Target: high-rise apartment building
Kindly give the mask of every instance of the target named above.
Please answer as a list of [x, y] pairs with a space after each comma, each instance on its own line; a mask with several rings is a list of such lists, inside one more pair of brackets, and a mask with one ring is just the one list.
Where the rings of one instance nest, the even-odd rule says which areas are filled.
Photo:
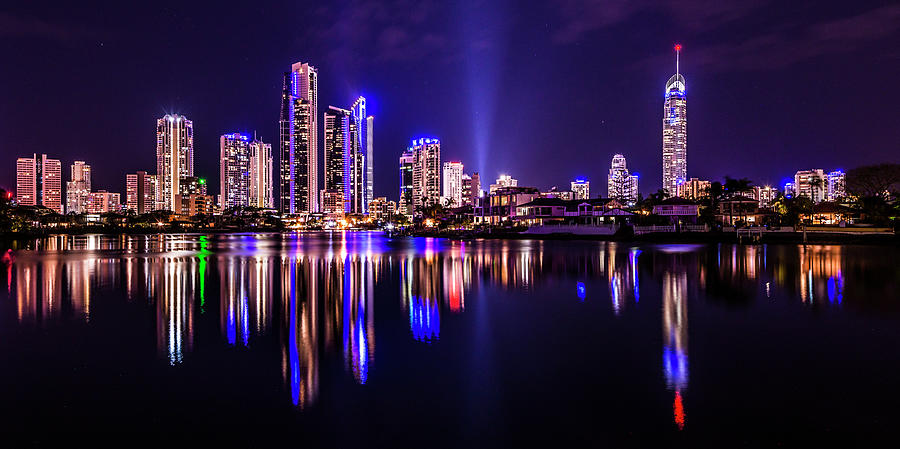
[[820, 169], [805, 170], [797, 171], [794, 176], [794, 181], [792, 186], [793, 190], [793, 196], [797, 197], [801, 196], [805, 196], [810, 199], [814, 203], [818, 203], [827, 199], [827, 194], [828, 182], [824, 170]]
[[84, 208], [87, 197], [91, 190], [91, 167], [83, 161], [75, 161], [71, 167], [71, 175], [70, 180], [66, 185], [66, 212], [80, 214], [85, 212]]
[[450, 207], [459, 207], [463, 205], [463, 171], [464, 167], [462, 163], [457, 161], [443, 162], [443, 188], [442, 190], [444, 199], [449, 200]]
[[280, 179], [279, 208], [282, 214], [295, 214], [317, 212], [319, 208], [318, 204], [319, 186], [318, 131], [318, 72], [316, 68], [305, 63], [297, 62], [284, 75], [279, 125], [280, 129], [279, 149], [280, 153]]
[[250, 145], [250, 205], [259, 208], [274, 208], [273, 177], [273, 161], [272, 146], [259, 140], [254, 140]]
[[420, 138], [412, 141], [411, 149], [414, 155], [412, 199], [414, 207], [426, 207], [440, 202], [441, 186], [440, 140], [435, 138]]
[[250, 150], [251, 142], [249, 136], [238, 133], [220, 135], [220, 192], [218, 204], [222, 210], [235, 207], [250, 207], [250, 191], [251, 177]]
[[373, 141], [373, 130], [374, 118], [366, 114], [366, 101], [365, 97], [359, 96], [350, 109], [350, 117], [349, 132], [350, 138], [349, 153], [351, 166], [350, 171], [350, 203], [349, 208], [351, 213], [368, 213], [368, 202], [372, 200], [374, 194]]
[[665, 88], [664, 115], [663, 119], [662, 178], [662, 186], [673, 196], [677, 191], [677, 185], [687, 178], [687, 124], [685, 79], [680, 73], [680, 56], [681, 46], [676, 44], [676, 73], [667, 82]]
[[628, 171], [626, 158], [621, 154], [615, 154], [612, 159], [610, 168], [608, 173], [607, 192], [607, 196], [629, 206], [633, 206], [636, 203], [639, 192], [639, 180], [637, 174], [632, 174]]
[[183, 116], [175, 114], [168, 114], [157, 120], [157, 141], [156, 145], [157, 167], [157, 191], [156, 195], [157, 209], [176, 211], [181, 206], [177, 202], [176, 196], [181, 192], [180, 187], [182, 178], [194, 176], [193, 133], [192, 122]]
[[[351, 203], [354, 192], [352, 188], [352, 179], [355, 155], [351, 155], [350, 126], [350, 111], [332, 106], [324, 113], [324, 153], [325, 171], [324, 196], [329, 197], [328, 210], [323, 211], [334, 215], [341, 212], [350, 213], [354, 209]], [[336, 200], [337, 195], [340, 195], [340, 200]]]
[[39, 157], [35, 154], [30, 158], [17, 158], [17, 169], [16, 200], [20, 205], [44, 206], [59, 214], [63, 214], [62, 195], [62, 186], [61, 163], [58, 159], [49, 159], [45, 153]]
[[845, 197], [846, 197], [846, 176], [844, 172], [840, 170], [836, 170], [828, 173], [827, 178], [827, 201], [837, 201]]
[[581, 200], [590, 199], [590, 184], [588, 180], [581, 178], [571, 182], [570, 184], [574, 199]]
[[139, 171], [135, 173], [126, 175], [126, 209], [132, 210], [137, 214], [143, 214], [151, 212], [155, 209], [155, 197], [156, 187], [155, 176], [149, 175], [144, 171]]
[[398, 212], [412, 218], [415, 210], [413, 199], [413, 194], [414, 180], [413, 176], [415, 161], [415, 155], [412, 146], [402, 153], [399, 159], [399, 170], [400, 184], [398, 206]]

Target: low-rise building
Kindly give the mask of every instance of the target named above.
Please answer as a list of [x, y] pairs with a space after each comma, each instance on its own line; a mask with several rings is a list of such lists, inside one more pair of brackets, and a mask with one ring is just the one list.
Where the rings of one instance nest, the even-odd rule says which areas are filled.
[[680, 223], [695, 224], [699, 215], [700, 205], [693, 201], [686, 199], [677, 197], [673, 197], [664, 200], [659, 204], [653, 206], [652, 213], [669, 218], [672, 223]]
[[530, 202], [540, 197], [540, 193], [538, 189], [531, 187], [502, 187], [493, 190], [489, 195], [479, 200], [474, 209], [474, 224], [478, 224], [497, 225], [514, 220], [516, 216], [516, 206]]
[[379, 197], [374, 199], [369, 203], [368, 212], [371, 218], [376, 221], [387, 221], [391, 220], [396, 212], [396, 202], [387, 200], [387, 197]]

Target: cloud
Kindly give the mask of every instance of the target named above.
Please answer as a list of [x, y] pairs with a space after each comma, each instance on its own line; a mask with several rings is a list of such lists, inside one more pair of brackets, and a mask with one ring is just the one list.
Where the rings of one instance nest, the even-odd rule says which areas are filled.
[[333, 65], [347, 65], [363, 59], [378, 61], [412, 61], [435, 56], [445, 57], [451, 41], [445, 31], [441, 30], [439, 4], [430, 0], [415, 1], [411, 0], [354, 0], [344, 3], [335, 3], [318, 11], [318, 22], [329, 25], [311, 28], [304, 39], [327, 45], [329, 49], [328, 58]]

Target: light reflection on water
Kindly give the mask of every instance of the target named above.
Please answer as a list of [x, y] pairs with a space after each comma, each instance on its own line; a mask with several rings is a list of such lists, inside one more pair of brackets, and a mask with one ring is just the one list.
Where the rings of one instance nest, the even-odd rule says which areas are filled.
[[[384, 298], [403, 310], [409, 338], [423, 345], [432, 345], [459, 337], [442, 331], [442, 321], [455, 314], [462, 320], [481, 289], [529, 292], [543, 291], [561, 282], [570, 282], [555, 301], [604, 302], [615, 319], [637, 312], [638, 305], [657, 309], [661, 329], [660, 370], [672, 409], [671, 424], [683, 430], [690, 405], [689, 303], [704, 295], [736, 303], [751, 301], [748, 291], [763, 292], [768, 299], [800, 302], [808, 306], [838, 308], [846, 306], [855, 286], [845, 280], [849, 260], [841, 246], [829, 246], [637, 245], [609, 242], [581, 242], [560, 252], [552, 242], [481, 241], [465, 243], [427, 238], [391, 241], [376, 234], [337, 233], [316, 235], [59, 236], [31, 243], [33, 250], [18, 249], [3, 269], [19, 323], [49, 326], [61, 319], [90, 321], [93, 305], [105, 291], [121, 291], [130, 302], [145, 301], [155, 309], [156, 338], [160, 359], [174, 368], [191, 362], [191, 353], [199, 350], [194, 332], [198, 321], [218, 320], [222, 343], [252, 350], [264, 335], [277, 335], [281, 349], [281, 371], [290, 402], [303, 410], [319, 402], [323, 359], [339, 354], [345, 371], [359, 385], [372, 385], [376, 361], [376, 286], [395, 286], [392, 295]], [[658, 303], [646, 294], [659, 291]]]

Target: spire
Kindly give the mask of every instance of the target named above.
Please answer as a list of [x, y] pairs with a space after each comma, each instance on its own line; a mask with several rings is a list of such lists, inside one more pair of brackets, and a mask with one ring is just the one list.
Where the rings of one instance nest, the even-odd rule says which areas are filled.
[[674, 48], [676, 52], [676, 76], [680, 74], [680, 66], [679, 68], [680, 60], [680, 52], [682, 48], [681, 44], [676, 43], [674, 47]]

